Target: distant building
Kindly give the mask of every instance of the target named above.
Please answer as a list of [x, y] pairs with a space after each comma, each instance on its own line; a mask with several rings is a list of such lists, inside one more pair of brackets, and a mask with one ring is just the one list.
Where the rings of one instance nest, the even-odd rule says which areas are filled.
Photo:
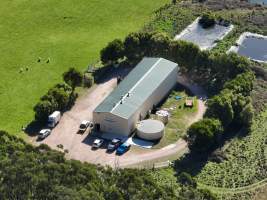
[[93, 112], [93, 119], [96, 129], [102, 132], [108, 133], [112, 133], [124, 136], [129, 136], [136, 128], [137, 122], [144, 119], [150, 110], [163, 100], [163, 99], [175, 85], [177, 81], [178, 65], [175, 63], [162, 58], [144, 58], [128, 75], [117, 87]]

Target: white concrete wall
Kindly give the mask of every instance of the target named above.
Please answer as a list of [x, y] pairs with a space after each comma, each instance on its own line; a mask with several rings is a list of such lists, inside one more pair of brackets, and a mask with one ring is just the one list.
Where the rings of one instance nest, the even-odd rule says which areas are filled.
[[124, 135], [127, 136], [130, 131], [128, 125], [128, 120], [112, 114], [113, 113], [98, 113], [94, 112], [93, 115], [94, 124], [100, 124], [100, 131], [105, 132], [111, 133]]

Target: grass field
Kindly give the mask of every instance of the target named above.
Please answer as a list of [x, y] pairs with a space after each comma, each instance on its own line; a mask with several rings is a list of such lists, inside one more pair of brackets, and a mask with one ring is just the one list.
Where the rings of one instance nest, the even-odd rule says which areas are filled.
[[[111, 1], [101, 0], [60, 0], [56, 1], [48, 0], [40, 0], [36, 1], [24, 0], [2, 0], [0, 3], [0, 49], [1, 53], [0, 62], [0, 128], [13, 133], [19, 133], [22, 125], [25, 125], [33, 119], [33, 107], [41, 96], [53, 85], [61, 80], [61, 74], [70, 67], [76, 67], [80, 69], [84, 69], [91, 63], [99, 58], [99, 51], [110, 41], [116, 38], [122, 38], [130, 32], [139, 30], [151, 18], [153, 11], [170, 1], [168, 0], [115, 0]], [[36, 62], [40, 56], [42, 62]]]

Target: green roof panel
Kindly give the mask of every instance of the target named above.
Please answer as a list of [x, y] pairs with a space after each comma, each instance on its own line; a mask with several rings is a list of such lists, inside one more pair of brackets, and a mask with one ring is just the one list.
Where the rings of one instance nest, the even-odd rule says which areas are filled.
[[[145, 101], [152, 93], [166, 78], [178, 65], [175, 63], [162, 58], [144, 58], [128, 75], [118, 86], [117, 88], [113, 90], [109, 96], [96, 108], [94, 112], [110, 112], [123, 118], [129, 118]], [[121, 98], [123, 95], [123, 102], [124, 103], [120, 104]], [[130, 96], [126, 97], [129, 92]]]

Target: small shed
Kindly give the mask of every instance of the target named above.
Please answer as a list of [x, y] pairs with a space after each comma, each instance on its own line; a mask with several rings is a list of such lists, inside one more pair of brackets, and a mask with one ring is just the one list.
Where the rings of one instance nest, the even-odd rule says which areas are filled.
[[193, 99], [191, 98], [187, 98], [185, 101], [185, 107], [191, 107], [192, 109], [193, 105]]

